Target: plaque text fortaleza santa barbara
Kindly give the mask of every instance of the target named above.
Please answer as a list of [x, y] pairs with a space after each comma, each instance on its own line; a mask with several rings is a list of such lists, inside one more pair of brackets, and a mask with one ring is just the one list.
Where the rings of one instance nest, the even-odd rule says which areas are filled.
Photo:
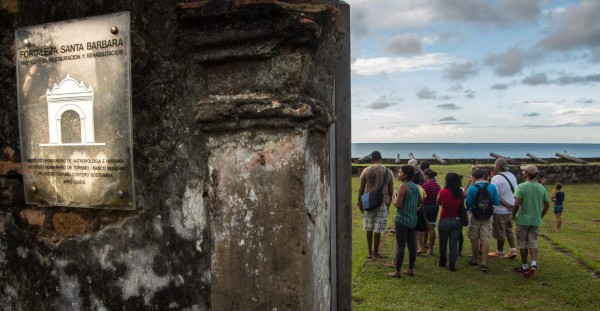
[[132, 145], [130, 56], [130, 15], [128, 11], [112, 14], [61, 22], [18, 28], [15, 37], [21, 150], [26, 203], [44, 206], [66, 206], [88, 208], [135, 209]]

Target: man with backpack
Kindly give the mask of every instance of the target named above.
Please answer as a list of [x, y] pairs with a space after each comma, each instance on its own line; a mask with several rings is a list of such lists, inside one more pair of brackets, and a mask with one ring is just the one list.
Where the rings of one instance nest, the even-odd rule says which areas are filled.
[[[512, 211], [515, 200], [514, 195], [514, 191], [517, 185], [517, 179], [508, 169], [508, 163], [506, 159], [502, 158], [498, 158], [495, 162], [494, 169], [495, 174], [491, 181], [498, 189], [500, 200], [500, 204], [494, 206], [493, 225], [493, 236], [497, 241], [497, 251], [489, 253], [489, 257], [495, 257], [509, 259], [514, 259], [517, 255], [514, 235], [513, 230]], [[507, 240], [510, 247], [508, 254], [504, 255], [503, 249], [505, 240]]]
[[484, 170], [478, 169], [471, 174], [475, 182], [467, 189], [466, 204], [467, 209], [471, 211], [471, 216], [467, 235], [471, 242], [472, 248], [472, 258], [468, 265], [474, 266], [478, 266], [478, 257], [481, 250], [481, 271], [486, 273], [489, 269], [487, 264], [489, 245], [489, 241], [492, 236], [492, 218], [494, 209], [494, 205], [499, 205], [500, 201], [498, 191], [496, 186], [486, 181], [486, 174]]
[[[514, 271], [522, 274], [527, 278], [531, 277], [537, 270], [537, 238], [539, 234], [542, 220], [549, 208], [549, 199], [545, 187], [536, 181], [538, 170], [535, 165], [530, 164], [521, 167], [522, 173], [526, 180], [517, 186], [515, 192], [515, 202], [512, 214], [516, 217], [517, 230], [516, 231], [518, 244], [522, 262], [521, 267], [516, 267]], [[528, 266], [528, 250], [531, 257], [531, 266]]]
[[[358, 199], [358, 206], [364, 218], [364, 229], [366, 233], [368, 248], [368, 259], [374, 259], [385, 258], [379, 252], [379, 245], [381, 234], [386, 228], [390, 201], [393, 188], [394, 173], [389, 169], [382, 165], [382, 157], [379, 151], [372, 151], [371, 158], [373, 164], [364, 169], [360, 176], [360, 185]], [[367, 210], [363, 208], [362, 198], [365, 193], [369, 193], [370, 196], [378, 195], [379, 190], [382, 194], [382, 201], [371, 209]]]

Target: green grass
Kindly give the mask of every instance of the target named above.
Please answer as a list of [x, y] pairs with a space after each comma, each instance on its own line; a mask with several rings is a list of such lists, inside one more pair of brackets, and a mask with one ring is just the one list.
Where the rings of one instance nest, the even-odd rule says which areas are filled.
[[[383, 266], [388, 260], [365, 261], [367, 254], [365, 233], [362, 229], [362, 217], [356, 206], [359, 182], [355, 175], [352, 180], [353, 194], [353, 260], [352, 273], [354, 310], [430, 310], [435, 309], [458, 310], [596, 310], [600, 304], [600, 280], [588, 267], [600, 272], [600, 217], [598, 184], [564, 185], [566, 196], [562, 229], [559, 233], [555, 228], [555, 219], [551, 209], [545, 217], [541, 232], [551, 240], [538, 239], [539, 252], [538, 259], [539, 270], [532, 279], [526, 279], [521, 275], [513, 272], [512, 268], [519, 265], [521, 260], [489, 259], [490, 272], [484, 274], [477, 269], [468, 266], [470, 243], [465, 241], [462, 257], [458, 258], [456, 274], [432, 264], [438, 257], [438, 245], [434, 250], [435, 256], [418, 256], [415, 269], [416, 276], [412, 278], [391, 279], [385, 275], [393, 269]], [[431, 168], [439, 172], [438, 181], [442, 180], [446, 173], [452, 171], [466, 176], [469, 172], [469, 164], [443, 166], [434, 164]], [[382, 252], [392, 258], [394, 236], [390, 232], [382, 235]], [[395, 209], [391, 207], [388, 228], [392, 225]], [[491, 240], [491, 249], [495, 251], [495, 240]], [[407, 264], [407, 255], [403, 264]], [[399, 185], [395, 182], [394, 189]]]

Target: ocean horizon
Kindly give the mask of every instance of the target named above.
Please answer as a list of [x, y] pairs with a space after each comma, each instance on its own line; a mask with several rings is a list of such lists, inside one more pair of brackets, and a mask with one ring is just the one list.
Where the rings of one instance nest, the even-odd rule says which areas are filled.
[[399, 153], [401, 159], [408, 159], [411, 152], [416, 159], [433, 159], [433, 153], [444, 159], [480, 159], [491, 158], [490, 153], [494, 153], [505, 157], [514, 158], [528, 158], [527, 153], [542, 158], [557, 158], [555, 153], [560, 153], [579, 158], [600, 158], [600, 144], [547, 143], [351, 143], [351, 158], [361, 158], [376, 150], [380, 151], [383, 158], [390, 159], [395, 159]]

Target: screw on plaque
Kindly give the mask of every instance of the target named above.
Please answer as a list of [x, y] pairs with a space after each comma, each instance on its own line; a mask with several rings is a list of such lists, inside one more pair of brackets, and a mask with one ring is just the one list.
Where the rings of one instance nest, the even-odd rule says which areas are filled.
[[119, 31], [119, 30], [116, 26], [112, 26], [110, 30], [112, 34], [116, 35]]
[[29, 46], [30, 44], [30, 43], [28, 39], [24, 39], [23, 42], [24, 46]]
[[117, 193], [118, 197], [122, 199], [126, 197], [127, 196], [127, 192], [126, 192], [119, 190]]
[[30, 191], [34, 193], [37, 193], [38, 191], [38, 190], [35, 186], [31, 186]]

